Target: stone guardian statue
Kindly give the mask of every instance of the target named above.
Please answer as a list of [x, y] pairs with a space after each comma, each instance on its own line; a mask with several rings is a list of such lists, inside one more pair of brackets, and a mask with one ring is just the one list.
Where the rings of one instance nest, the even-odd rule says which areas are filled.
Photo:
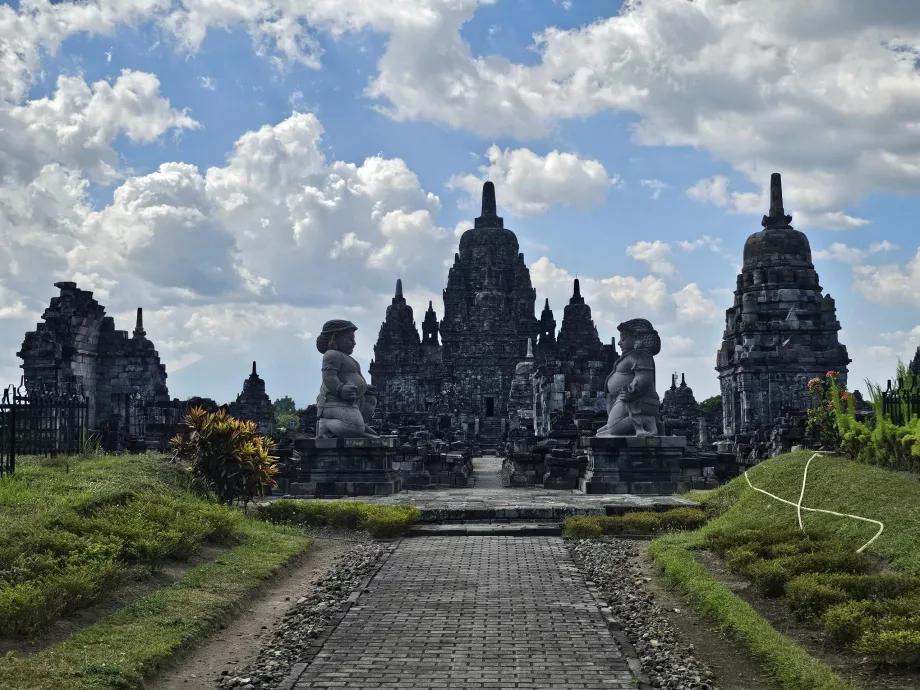
[[614, 369], [607, 378], [605, 384], [608, 417], [607, 424], [597, 431], [597, 437], [637, 436], [644, 437], [660, 435], [660, 400], [656, 391], [654, 355], [659, 354], [661, 343], [659, 335], [647, 319], [633, 319], [619, 324], [619, 346], [622, 353], [615, 363]]
[[348, 320], [330, 320], [325, 323], [316, 343], [318, 351], [323, 354], [322, 367], [322, 385], [317, 401], [317, 417], [316, 438], [378, 438], [376, 432], [368, 425], [376, 408], [376, 392], [361, 375], [359, 363], [350, 355], [354, 351], [356, 326]]

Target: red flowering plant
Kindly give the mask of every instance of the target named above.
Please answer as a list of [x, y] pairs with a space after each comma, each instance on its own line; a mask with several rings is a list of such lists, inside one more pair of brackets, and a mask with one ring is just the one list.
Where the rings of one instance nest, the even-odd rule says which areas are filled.
[[840, 448], [841, 438], [838, 426], [838, 415], [844, 411], [843, 407], [856, 404], [852, 395], [838, 385], [837, 380], [839, 371], [828, 371], [823, 379], [817, 376], [808, 381], [807, 388], [813, 403], [812, 408], [807, 411], [807, 430], [809, 438], [823, 449], [834, 450]]

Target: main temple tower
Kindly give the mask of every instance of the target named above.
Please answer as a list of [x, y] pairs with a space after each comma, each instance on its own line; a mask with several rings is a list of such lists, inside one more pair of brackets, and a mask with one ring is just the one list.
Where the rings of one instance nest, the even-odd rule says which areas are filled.
[[474, 227], [463, 233], [454, 263], [449, 272], [447, 287], [443, 292], [444, 313], [440, 326], [444, 374], [454, 387], [454, 398], [461, 422], [480, 422], [480, 434], [486, 437], [500, 433], [502, 419], [507, 417], [508, 396], [517, 363], [525, 357], [528, 338], [536, 342], [540, 333], [540, 324], [535, 315], [536, 294], [515, 234], [504, 227], [502, 218], [497, 215], [494, 183], [487, 181], [483, 187], [481, 215], [474, 220]]

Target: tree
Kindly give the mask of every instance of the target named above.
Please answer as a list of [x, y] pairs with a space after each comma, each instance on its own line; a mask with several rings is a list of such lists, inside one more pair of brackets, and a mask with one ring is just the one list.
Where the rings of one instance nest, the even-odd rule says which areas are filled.
[[294, 423], [293, 429], [298, 428], [299, 423], [295, 401], [289, 396], [285, 396], [274, 401], [273, 408], [277, 426], [286, 429], [291, 428], [290, 423]]
[[721, 395], [716, 395], [704, 400], [699, 404], [701, 412], [712, 415], [721, 414], [722, 410], [722, 400]]

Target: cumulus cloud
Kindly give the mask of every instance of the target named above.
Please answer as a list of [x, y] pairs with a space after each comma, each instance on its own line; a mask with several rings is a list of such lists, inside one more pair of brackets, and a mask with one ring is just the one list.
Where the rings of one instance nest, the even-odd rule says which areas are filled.
[[812, 256], [816, 259], [840, 261], [845, 263], [856, 264], [864, 262], [873, 254], [892, 251], [899, 247], [886, 240], [884, 241], [871, 243], [864, 249], [849, 246], [843, 243], [831, 243], [826, 250], [816, 250], [812, 252]]
[[148, 73], [126, 70], [111, 84], [103, 80], [88, 85], [81, 76], [59, 76], [54, 95], [10, 107], [0, 107], [0, 126], [4, 131], [4, 140], [0, 148], [0, 173], [5, 179], [26, 182], [34, 178], [43, 165], [54, 162], [67, 167], [85, 170], [93, 181], [107, 183], [115, 181], [121, 176], [117, 169], [118, 156], [112, 147], [113, 140], [121, 134], [136, 143], [151, 143], [170, 130], [177, 131], [199, 128], [199, 123], [183, 112], [176, 110], [160, 92], [160, 83], [156, 76]]
[[702, 291], [696, 283], [691, 283], [672, 295], [676, 305], [676, 314], [679, 321], [686, 322], [692, 322], [715, 323], [719, 318], [721, 309], [714, 301], [705, 297]]
[[852, 268], [854, 281], [853, 286], [856, 291], [872, 301], [893, 306], [920, 306], [920, 248], [902, 268], [897, 264], [857, 265]]
[[705, 247], [716, 253], [720, 253], [724, 250], [721, 238], [705, 235], [697, 239], [686, 241], [678, 241], [677, 244], [681, 249], [688, 252], [692, 252], [697, 249]]
[[487, 179], [492, 180], [501, 191], [497, 202], [512, 214], [523, 216], [544, 213], [551, 205], [562, 205], [583, 208], [603, 202], [607, 191], [617, 180], [616, 176], [611, 177], [599, 161], [583, 159], [572, 153], [552, 151], [545, 156], [541, 156], [526, 148], [503, 150], [493, 144], [485, 154], [488, 164], [478, 167], [482, 176], [466, 175], [453, 175], [447, 183], [448, 188], [465, 190], [477, 203], [481, 195], [482, 184]]
[[381, 110], [397, 120], [429, 119], [489, 137], [508, 136], [523, 140], [545, 136], [557, 121], [618, 109], [639, 115], [634, 141], [645, 145], [697, 147], [730, 164], [750, 189], [728, 192], [725, 178], [709, 180], [697, 193], [737, 213], [764, 213], [770, 171], [785, 174], [787, 203], [800, 225], [844, 229], [862, 226], [866, 221], [848, 214], [845, 208], [875, 190], [911, 192], [920, 178], [920, 157], [914, 145], [920, 109], [920, 77], [915, 69], [920, 12], [910, 3], [894, 3], [875, 13], [857, 0], [812, 3], [804, 10], [796, 0], [714, 0], [706, 2], [628, 0], [620, 13], [574, 29], [548, 28], [534, 37], [539, 62], [528, 66], [495, 56], [475, 57], [458, 30], [474, 14], [473, 0], [441, 8], [430, 22], [397, 26], [367, 95], [381, 101]]
[[653, 241], [640, 241], [626, 248], [626, 254], [646, 264], [652, 272], [662, 275], [672, 275], [674, 272], [674, 266], [669, 260], [671, 253], [670, 245], [660, 240]]

